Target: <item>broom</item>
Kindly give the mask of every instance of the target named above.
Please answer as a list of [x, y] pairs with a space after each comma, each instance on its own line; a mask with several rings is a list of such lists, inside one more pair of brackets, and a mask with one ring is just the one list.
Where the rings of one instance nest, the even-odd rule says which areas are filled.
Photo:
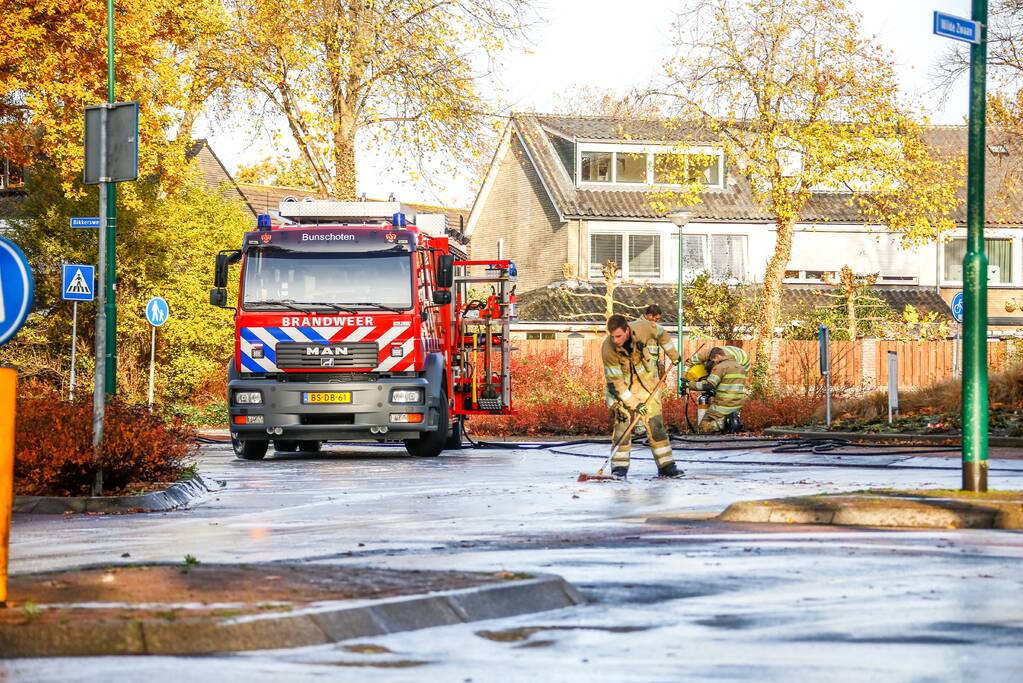
[[667, 377], [667, 372], [665, 372], [658, 382], [654, 389], [649, 395], [632, 414], [632, 418], [627, 428], [619, 438], [613, 442], [609, 455], [595, 474], [581, 473], [577, 479], [578, 482], [597, 481], [605, 481], [616, 480], [615, 476], [608, 474], [604, 474], [604, 471], [610, 463], [614, 454], [626, 438], [631, 438], [633, 429], [640, 418], [639, 408], [646, 405], [646, 403], [654, 397], [661, 388]]

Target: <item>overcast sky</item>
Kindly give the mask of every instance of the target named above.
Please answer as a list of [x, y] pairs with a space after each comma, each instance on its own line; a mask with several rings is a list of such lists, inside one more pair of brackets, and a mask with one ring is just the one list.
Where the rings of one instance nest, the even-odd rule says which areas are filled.
[[[504, 68], [496, 85], [513, 110], [549, 111], [559, 99], [570, 97], [573, 88], [582, 84], [624, 92], [658, 77], [663, 61], [671, 55], [669, 31], [675, 10], [686, 3], [682, 0], [546, 0], [545, 22], [535, 29], [529, 50], [515, 49], [504, 56]], [[932, 35], [932, 13], [936, 9], [968, 18], [970, 10], [970, 0], [852, 0], [852, 4], [863, 16], [863, 31], [893, 53], [902, 91], [920, 100], [934, 123], [964, 123], [967, 110], [967, 84], [963, 78], [943, 105], [929, 92], [933, 87], [929, 77], [933, 62], [952, 41]], [[393, 191], [398, 199], [469, 207], [477, 190], [466, 178], [436, 179], [432, 184], [408, 182], [401, 172], [393, 171], [386, 160], [363, 149], [359, 155], [358, 191], [376, 198], [385, 198]], [[202, 128], [196, 133], [209, 137], [214, 149], [231, 171], [271, 154], [271, 146], [246, 124]]]

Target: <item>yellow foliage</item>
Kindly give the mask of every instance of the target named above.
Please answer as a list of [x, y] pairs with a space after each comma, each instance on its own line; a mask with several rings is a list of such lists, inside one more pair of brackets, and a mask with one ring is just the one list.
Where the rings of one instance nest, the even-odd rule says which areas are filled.
[[954, 225], [949, 217], [959, 201], [956, 192], [963, 160], [937, 158], [922, 140], [920, 125], [899, 101], [891, 54], [860, 33], [861, 20], [845, 0], [701, 0], [678, 16], [677, 56], [666, 64], [669, 83], [662, 93], [672, 101], [678, 127], [705, 127], [719, 138], [730, 167], [750, 180], [755, 197], [772, 210], [777, 226], [776, 248], [766, 268], [758, 337], [771, 337], [779, 315], [781, 285], [792, 250], [792, 230], [816, 190], [845, 191], [865, 222], [884, 225], [899, 233], [908, 246], [931, 240]]

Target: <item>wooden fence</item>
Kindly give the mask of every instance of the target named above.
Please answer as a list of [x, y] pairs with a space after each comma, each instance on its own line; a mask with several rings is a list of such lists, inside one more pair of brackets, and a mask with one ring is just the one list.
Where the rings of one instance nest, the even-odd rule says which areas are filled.
[[[832, 386], [842, 388], [875, 389], [886, 388], [888, 380], [888, 351], [895, 351], [898, 357], [899, 376], [898, 381], [900, 388], [924, 387], [953, 376], [956, 345], [955, 341], [898, 341], [871, 339], [862, 339], [854, 342], [833, 341], [831, 345]], [[775, 370], [772, 380], [785, 387], [807, 387], [815, 385], [820, 378], [817, 341], [774, 340], [771, 352]], [[550, 353], [561, 355], [579, 367], [599, 367], [601, 339], [514, 340], [514, 345], [520, 354], [532, 355]], [[1010, 346], [1013, 342], [999, 341], [987, 343], [989, 371], [996, 372], [1003, 370], [1014, 353]], [[729, 344], [750, 348], [752, 341], [731, 342], [707, 339], [687, 340], [684, 346], [684, 357], [688, 357], [700, 347]]]

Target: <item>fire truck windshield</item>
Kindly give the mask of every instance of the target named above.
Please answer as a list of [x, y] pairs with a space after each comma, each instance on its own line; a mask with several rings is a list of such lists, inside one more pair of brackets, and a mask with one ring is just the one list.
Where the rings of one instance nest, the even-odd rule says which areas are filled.
[[409, 253], [391, 254], [345, 254], [289, 251], [273, 249], [250, 250], [246, 260], [243, 284], [243, 307], [260, 308], [281, 304], [286, 308], [381, 308], [407, 310], [412, 307], [411, 258]]

